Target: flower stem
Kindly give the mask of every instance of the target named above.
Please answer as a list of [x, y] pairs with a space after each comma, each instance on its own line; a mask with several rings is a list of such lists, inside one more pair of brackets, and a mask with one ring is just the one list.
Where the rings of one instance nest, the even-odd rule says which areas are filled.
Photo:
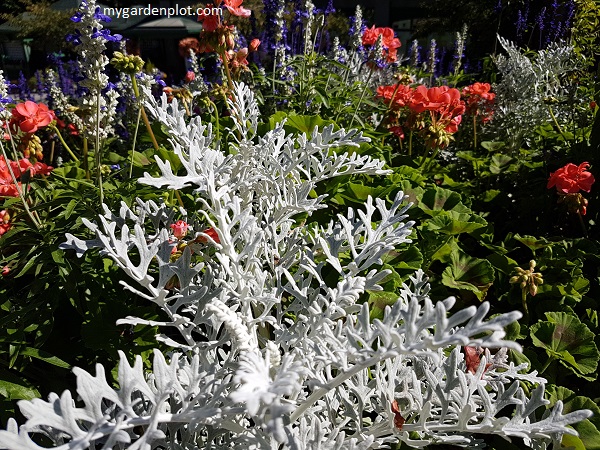
[[102, 205], [104, 200], [103, 183], [102, 171], [101, 168], [102, 164], [102, 160], [100, 140], [100, 121], [101, 108], [100, 104], [101, 98], [101, 90], [97, 88], [96, 105], [96, 117], [95, 150], [96, 163], [97, 175], [97, 181], [99, 189], [99, 196], [100, 204]]
[[228, 84], [228, 86], [233, 96], [234, 86], [233, 88], [233, 83], [229, 66], [227, 59], [227, 55], [224, 49], [222, 48], [219, 52], [219, 53], [221, 57], [227, 80]]
[[212, 108], [214, 112], [215, 121], [216, 137], [216, 141], [220, 143], [220, 127], [218, 110], [216, 105], [212, 100], [208, 99], [207, 99], [209, 104]]
[[476, 116], [477, 115], [473, 114], [473, 149], [476, 150], [477, 148], [477, 125]]
[[527, 290], [528, 289], [525, 288], [521, 289], [521, 297], [524, 315], [525, 321], [527, 321], [528, 323], [529, 315], [529, 314], [527, 302]]
[[89, 162], [88, 155], [89, 157], [88, 148], [88, 140], [85, 136], [83, 139], [83, 149], [84, 167], [86, 179], [89, 180], [91, 179], [89, 168]]
[[67, 144], [63, 138], [62, 135], [57, 127], [53, 125], [49, 125], [49, 126], [57, 135], [61, 143], [65, 149], [69, 154], [73, 160], [78, 162], [79, 160]]
[[139, 127], [140, 120], [143, 109], [139, 107], [135, 130], [133, 138], [133, 142], [131, 154], [130, 168], [129, 173], [129, 177], [131, 180], [132, 176], [134, 158], [136, 143]]
[[549, 113], [558, 131], [566, 142], [567, 142], [567, 137], [565, 136], [561, 127], [557, 120], [556, 116], [554, 114], [552, 109], [550, 105], [549, 104], [547, 105]]
[[141, 112], [142, 118], [152, 141], [154, 149], [158, 151], [159, 147], [158, 143], [155, 136], [153, 132], [149, 121], [143, 105], [141, 102], [139, 90], [136, 79], [134, 74], [130, 75], [130, 76], [135, 97], [140, 103], [139, 107]]
[[360, 107], [365, 95], [368, 88], [368, 85], [370, 80], [373, 73], [373, 69], [370, 69], [368, 77], [365, 83], [364, 88], [361, 94], [361, 96], [354, 112], [352, 119], [348, 128], [351, 129], [352, 126]]
[[580, 212], [581, 211], [577, 211], [577, 215], [583, 232], [585, 238], [588, 238], [588, 234], [587, 229], [583, 220], [583, 218]]
[[[29, 207], [23, 193], [22, 186], [19, 186], [16, 176], [9, 161], [4, 145], [0, 141], [0, 147], [2, 151], [6, 165], [16, 189], [23, 204], [25, 210], [28, 215], [37, 229], [41, 228], [41, 224], [34, 216], [29, 208]], [[12, 143], [12, 137], [11, 140]]]

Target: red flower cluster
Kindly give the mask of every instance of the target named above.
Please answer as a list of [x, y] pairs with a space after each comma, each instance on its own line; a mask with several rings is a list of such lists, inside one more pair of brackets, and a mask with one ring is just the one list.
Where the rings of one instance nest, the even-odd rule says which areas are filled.
[[48, 109], [48, 107], [44, 104], [36, 104], [34, 101], [27, 101], [16, 105], [12, 112], [12, 116], [10, 123], [14, 128], [18, 127], [23, 133], [35, 133], [38, 129], [46, 126], [56, 119], [53, 111]]
[[385, 103], [389, 105], [392, 110], [397, 110], [409, 104], [414, 90], [410, 86], [398, 84], [397, 85], [379, 86], [377, 89], [377, 96], [384, 99]]
[[[37, 162], [33, 165], [28, 159], [24, 158], [16, 162], [9, 160], [8, 163], [18, 181], [25, 172], [30, 171], [32, 176], [39, 174], [44, 175], [48, 175], [54, 168], [41, 162]], [[0, 197], [15, 197], [19, 196], [19, 191], [17, 186], [13, 182], [7, 163], [3, 156], [0, 156]], [[22, 185], [19, 181], [19, 187]]]
[[569, 193], [577, 193], [581, 190], [588, 192], [590, 192], [592, 184], [595, 182], [595, 178], [591, 173], [587, 171], [590, 165], [588, 162], [583, 162], [578, 166], [572, 163], [570, 163], [559, 169], [551, 174], [546, 188], [551, 188], [555, 186], [560, 193], [568, 194]]
[[493, 113], [492, 106], [495, 100], [495, 93], [489, 91], [492, 89], [489, 83], [483, 83], [477, 82], [469, 86], [466, 86], [462, 91], [462, 95], [466, 103], [466, 113], [473, 115], [482, 115], [484, 124], [492, 118]]
[[566, 165], [551, 174], [546, 188], [556, 187], [560, 196], [558, 203], [565, 204], [570, 212], [585, 215], [587, 211], [588, 202], [579, 191], [581, 190], [589, 192], [595, 180], [594, 176], [587, 170], [590, 166], [588, 162], [584, 162], [578, 166], [572, 163]]
[[423, 85], [421, 85], [416, 88], [410, 101], [409, 107], [417, 113], [428, 111], [436, 113], [443, 118], [450, 118], [451, 121], [455, 116], [461, 116], [465, 111], [465, 105], [460, 97], [460, 93], [457, 89], [444, 86], [428, 88]]
[[[392, 113], [390, 120], [390, 129], [396, 136], [403, 136], [402, 127], [422, 133], [427, 144], [431, 146], [445, 146], [449, 141], [449, 136], [457, 131], [466, 108], [459, 90], [445, 86], [428, 88], [422, 84], [414, 89], [407, 85], [399, 85], [379, 86], [377, 90], [377, 96], [383, 100], [389, 106]], [[425, 123], [429, 122], [430, 126]]]
[[367, 28], [363, 34], [362, 39], [362, 45], [371, 47], [375, 45], [379, 37], [382, 36], [382, 42], [384, 49], [384, 53], [383, 55], [388, 63], [395, 62], [397, 59], [397, 49], [401, 47], [401, 43], [399, 39], [395, 37], [393, 29], [385, 27], [380, 27], [376, 28], [373, 24], [372, 28]]
[[241, 6], [244, 0], [223, 0], [223, 3], [229, 12], [231, 14], [235, 16], [242, 17], [246, 18], [251, 16], [251, 10], [246, 9]]

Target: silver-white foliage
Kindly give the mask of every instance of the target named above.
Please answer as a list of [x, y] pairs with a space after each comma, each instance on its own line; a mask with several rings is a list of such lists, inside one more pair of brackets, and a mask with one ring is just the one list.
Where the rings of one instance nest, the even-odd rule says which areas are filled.
[[[143, 177], [142, 183], [171, 187], [195, 186], [201, 220], [193, 222], [195, 238], [174, 261], [170, 254], [176, 242], [168, 227], [177, 219], [172, 208], [139, 200], [135, 209], [123, 204], [117, 215], [106, 208], [97, 223], [84, 222], [97, 236], [88, 242], [68, 234], [64, 247], [80, 254], [94, 247], [115, 261], [133, 281], [124, 287], [157, 304], [165, 313], [161, 322], [128, 316], [119, 323], [157, 325], [172, 331], [156, 337], [175, 348], [168, 358], [155, 350], [152, 373], [145, 373], [139, 357], [132, 367], [121, 354], [117, 390], [108, 385], [102, 365], [93, 376], [77, 368], [77, 397], [68, 393], [19, 403], [27, 422], [19, 427], [11, 420], [6, 431], [0, 431], [0, 449], [42, 449], [32, 438], [43, 434], [59, 449], [281, 449], [370, 449], [401, 441], [418, 448], [432, 443], [477, 444], [476, 433], [523, 438], [528, 445], [545, 449], [550, 443], [559, 444], [563, 433], [575, 433], [568, 425], [590, 416], [589, 410], [562, 414], [562, 403], [545, 412], [544, 379], [524, 372], [526, 365], [507, 364], [501, 349], [493, 357], [487, 348], [519, 348], [516, 343], [504, 340], [504, 327], [521, 317], [516, 311], [485, 321], [488, 303], [447, 314], [455, 299], [432, 302], [426, 276], [419, 270], [398, 293], [398, 301], [378, 320], [370, 320], [368, 305], [362, 301], [366, 291], [376, 291], [387, 272], [381, 269], [383, 255], [409, 239], [412, 223], [404, 223], [406, 209], [401, 192], [389, 208], [383, 200], [369, 198], [363, 210], [350, 209], [326, 227], [298, 227], [293, 216], [323, 208], [322, 198], [310, 195], [317, 182], [348, 173], [381, 173], [382, 162], [340, 152], [339, 146], [355, 146], [366, 140], [354, 131], [314, 130], [311, 136], [289, 136], [280, 124], [264, 136], [257, 136], [257, 106], [249, 89], [239, 84], [232, 107], [237, 143], [226, 158], [215, 149], [210, 130], [198, 121], [185, 122], [176, 104], [149, 102], [149, 107], [171, 132], [173, 148], [183, 162], [187, 176], [174, 175], [168, 163], [161, 163], [162, 177]], [[460, 347], [465, 345], [486, 347], [476, 373], [469, 372]], [[394, 400], [405, 422], [401, 429], [395, 425]], [[202, 231], [208, 225], [217, 229], [218, 242]], [[519, 383], [537, 385], [528, 399]]]
[[490, 124], [503, 138], [518, 144], [525, 138], [530, 137], [526, 133], [533, 133], [537, 127], [553, 120], [548, 107], [550, 103], [554, 114], [561, 125], [568, 120], [573, 108], [568, 105], [560, 105], [556, 101], [566, 95], [569, 89], [563, 76], [577, 67], [572, 47], [563, 42], [551, 43], [546, 49], [536, 52], [534, 56], [528, 55], [513, 43], [499, 36], [499, 41], [506, 54], [495, 56], [494, 61], [501, 75], [500, 82], [493, 87], [496, 97], [496, 109], [493, 120]]

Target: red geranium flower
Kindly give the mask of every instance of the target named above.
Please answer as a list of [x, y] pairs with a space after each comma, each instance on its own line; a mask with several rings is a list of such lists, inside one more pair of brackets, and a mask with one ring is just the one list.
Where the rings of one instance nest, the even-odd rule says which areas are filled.
[[48, 107], [44, 104], [36, 104], [34, 101], [28, 101], [16, 105], [12, 112], [13, 118], [11, 119], [11, 123], [17, 126], [25, 133], [35, 133], [40, 128], [46, 126], [52, 122], [55, 118], [54, 112], [48, 109]]
[[462, 89], [462, 94], [466, 101], [466, 107], [467, 113], [477, 115], [483, 115], [483, 122], [486, 123], [492, 118], [493, 112], [492, 108], [495, 98], [495, 94], [489, 91], [492, 89], [489, 83], [481, 83], [477, 82]]
[[462, 115], [458, 115], [458, 116], [453, 117], [449, 124], [446, 126], [445, 131], [451, 134], [453, 134], [457, 132], [459, 126], [462, 121]]
[[[210, 32], [215, 31], [219, 27], [220, 23], [220, 19], [219, 15], [213, 14], [205, 14], [201, 11], [198, 17], [198, 21], [202, 22], [203, 31]], [[202, 44], [198, 44], [198, 50], [194, 49], [197, 53], [201, 51]]]
[[223, 3], [231, 14], [240, 17], [250, 17], [251, 13], [251, 10], [246, 9], [241, 6], [243, 0], [223, 0]]
[[380, 35], [382, 36], [382, 43], [384, 47], [384, 55], [389, 63], [397, 60], [397, 49], [401, 47], [401, 43], [399, 39], [395, 37], [394, 30], [386, 27], [378, 27], [372, 26], [371, 28], [367, 28], [363, 34], [362, 39], [362, 44], [365, 46], [371, 46], [375, 45]]
[[465, 110], [464, 102], [460, 101], [460, 90], [444, 86], [428, 88], [423, 85], [417, 87], [411, 100], [410, 108], [418, 113], [425, 111], [435, 111], [439, 112], [444, 116], [455, 116], [463, 114]]
[[400, 139], [403, 140], [405, 137], [404, 131], [403, 131], [402, 127], [398, 126], [393, 126], [389, 128], [389, 131]]
[[588, 192], [590, 192], [592, 184], [595, 182], [595, 178], [591, 173], [587, 171], [590, 165], [588, 162], [583, 162], [578, 166], [572, 163], [570, 163], [559, 169], [551, 174], [546, 188], [551, 188], [555, 186], [559, 192], [567, 194], [570, 193], [576, 193], [582, 190]]
[[390, 85], [388, 86], [379, 86], [377, 89], [377, 96], [384, 99], [386, 104], [390, 104], [392, 109], [398, 109], [407, 105], [410, 101], [413, 95], [413, 90], [410, 86], [406, 85]]
[[38, 174], [45, 175], [45, 176], [50, 174], [54, 168], [39, 161], [34, 164], [33, 163], [32, 170], [34, 175]]
[[[219, 244], [220, 240], [217, 231], [212, 227], [202, 231], [205, 235], [209, 236], [214, 242]], [[208, 243], [208, 239], [204, 236], [201, 235], [196, 238], [196, 242]]]

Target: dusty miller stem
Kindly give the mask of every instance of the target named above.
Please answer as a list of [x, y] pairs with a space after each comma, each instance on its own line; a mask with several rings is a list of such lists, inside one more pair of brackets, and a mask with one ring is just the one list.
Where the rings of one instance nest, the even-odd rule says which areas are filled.
[[290, 422], [292, 423], [299, 419], [302, 414], [316, 402], [329, 392], [334, 389], [353, 376], [366, 368], [391, 357], [396, 356], [397, 352], [387, 352], [381, 355], [377, 355], [372, 357], [360, 364], [355, 365], [352, 369], [337, 376], [328, 384], [329, 388], [320, 388], [313, 392], [294, 412], [290, 417]]

